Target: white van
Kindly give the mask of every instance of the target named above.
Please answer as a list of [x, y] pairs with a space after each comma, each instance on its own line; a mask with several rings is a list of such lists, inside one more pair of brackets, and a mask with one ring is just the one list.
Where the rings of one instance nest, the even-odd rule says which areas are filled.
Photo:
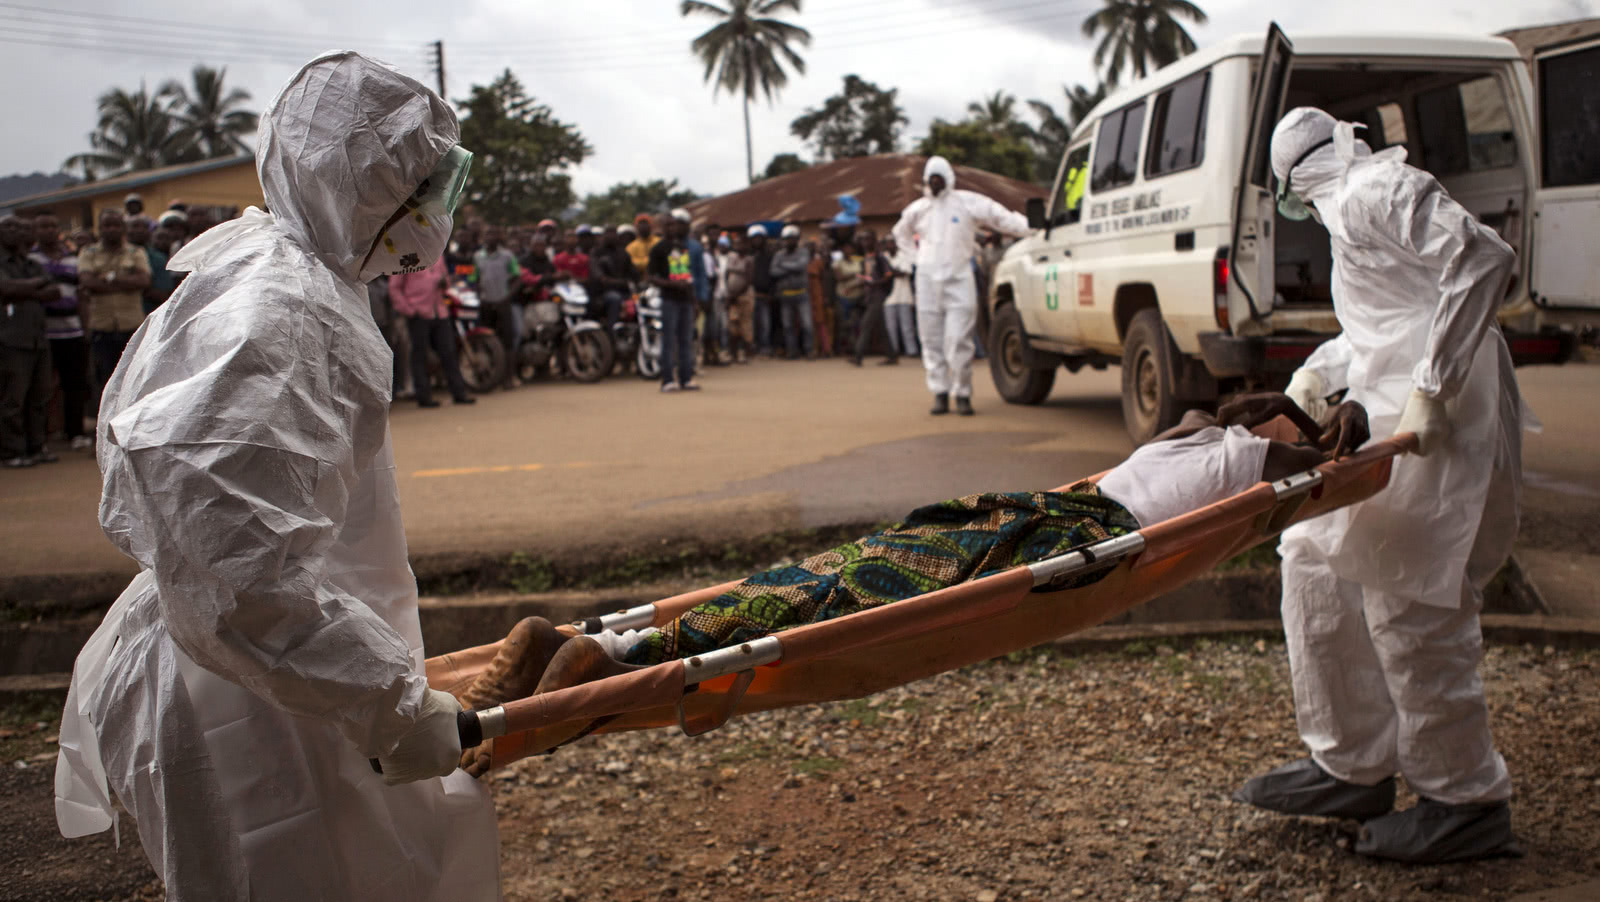
[[1491, 226], [1519, 253], [1519, 270], [1501, 317], [1518, 363], [1564, 361], [1576, 345], [1570, 324], [1600, 319], [1600, 39], [1548, 50], [1536, 56], [1537, 81], [1512, 42], [1499, 38], [1370, 36], [1305, 38], [1294, 47], [1274, 24], [1265, 40], [1239, 37], [1191, 55], [1110, 96], [1087, 116], [1064, 153], [1050, 198], [1029, 203], [1031, 234], [1008, 249], [994, 272], [985, 310], [992, 373], [1000, 393], [1013, 403], [1036, 404], [1049, 395], [1057, 370], [1121, 364], [1123, 406], [1128, 432], [1140, 443], [1175, 423], [1186, 407], [1207, 404], [1232, 391], [1278, 384], [1339, 327], [1331, 308], [1331, 254], [1328, 233], [1314, 221], [1294, 222], [1276, 215], [1269, 138], [1283, 111], [1306, 104], [1367, 126], [1364, 137], [1375, 149], [1404, 144], [1411, 163], [1432, 172], [1455, 199]]

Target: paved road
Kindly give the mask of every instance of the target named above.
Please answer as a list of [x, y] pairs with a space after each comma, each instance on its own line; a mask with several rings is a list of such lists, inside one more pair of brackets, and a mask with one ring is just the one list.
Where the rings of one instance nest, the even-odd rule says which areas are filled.
[[[1030, 408], [1001, 403], [984, 371], [977, 374], [976, 418], [930, 417], [918, 365], [854, 368], [840, 360], [805, 363], [764, 362], [709, 372], [702, 393], [664, 396], [640, 380], [617, 378], [592, 387], [555, 382], [487, 396], [474, 406], [420, 410], [405, 402], [396, 406], [392, 425], [407, 532], [415, 558], [520, 550], [544, 556], [608, 554], [684, 536], [720, 540], [756, 532], [895, 517], [923, 502], [980, 490], [1013, 490], [1055, 486], [1113, 465], [1132, 448], [1121, 426], [1117, 370], [1062, 375], [1048, 403]], [[1528, 499], [1543, 544], [1563, 552], [1600, 553], [1571, 536], [1571, 517], [1600, 520], [1600, 365], [1522, 370], [1523, 389], [1546, 429], [1527, 439]], [[98, 473], [88, 455], [66, 455], [62, 464], [0, 474], [0, 573], [21, 576], [134, 572], [104, 538], [97, 527]]]

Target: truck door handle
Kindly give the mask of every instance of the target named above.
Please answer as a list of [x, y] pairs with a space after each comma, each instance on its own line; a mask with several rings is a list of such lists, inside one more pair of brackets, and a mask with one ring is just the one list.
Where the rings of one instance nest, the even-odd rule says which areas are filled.
[[1041, 263], [1048, 262], [1049, 258], [1049, 254], [1039, 255], [1036, 259], [1036, 261]]

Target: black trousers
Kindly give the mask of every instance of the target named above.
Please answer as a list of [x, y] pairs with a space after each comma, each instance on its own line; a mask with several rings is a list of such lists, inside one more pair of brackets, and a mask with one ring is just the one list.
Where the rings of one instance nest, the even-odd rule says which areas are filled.
[[432, 402], [432, 386], [428, 370], [428, 351], [430, 346], [438, 357], [452, 396], [456, 400], [466, 399], [469, 394], [459, 368], [451, 319], [445, 318], [427, 318], [412, 316], [407, 318], [407, 328], [410, 344], [413, 389], [418, 403]]
[[62, 392], [62, 405], [64, 432], [68, 440], [84, 435], [84, 415], [89, 396], [88, 360], [89, 353], [88, 340], [82, 337], [49, 340], [50, 355]]
[[46, 347], [26, 350], [0, 345], [0, 460], [28, 456], [43, 450], [46, 441], [48, 400], [52, 391], [50, 350]]
[[103, 390], [112, 374], [133, 334], [129, 332], [94, 332], [91, 341], [95, 367], [95, 378], [97, 387]]
[[885, 316], [885, 297], [877, 293], [873, 293], [863, 314], [855, 344], [854, 356], [858, 361], [870, 350], [874, 337], [881, 337], [889, 360], [897, 359], [894, 343], [888, 339], [888, 331]]

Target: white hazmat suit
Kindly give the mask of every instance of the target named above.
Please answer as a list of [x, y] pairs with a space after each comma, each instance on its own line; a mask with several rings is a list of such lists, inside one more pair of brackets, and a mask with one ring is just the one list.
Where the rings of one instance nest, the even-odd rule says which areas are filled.
[[1506, 342], [1495, 320], [1514, 268], [1514, 251], [1451, 198], [1431, 175], [1405, 164], [1403, 147], [1373, 154], [1348, 124], [1306, 107], [1287, 114], [1274, 133], [1271, 158], [1277, 175], [1316, 210], [1332, 239], [1334, 309], [1343, 331], [1312, 354], [1295, 380], [1298, 394], [1316, 398], [1342, 389], [1367, 409], [1373, 435], [1420, 429], [1417, 409], [1433, 410], [1429, 454], [1398, 459], [1388, 488], [1372, 499], [1293, 527], [1282, 535], [1283, 610], [1299, 730], [1317, 765], [1339, 781], [1373, 787], [1401, 771], [1417, 794], [1446, 805], [1498, 802], [1512, 794], [1505, 763], [1492, 744], [1479, 666], [1481, 592], [1509, 552], [1519, 523], [1521, 403]]
[[107, 536], [142, 567], [78, 657], [64, 715], [56, 784], [58, 823], [68, 837], [111, 827], [113, 796], [133, 815], [146, 853], [174, 900], [481, 900], [499, 897], [497, 824], [486, 792], [464, 773], [388, 787], [367, 760], [391, 754], [427, 715], [415, 584], [401, 522], [387, 422], [392, 354], [373, 321], [359, 272], [385, 225], [459, 138], [449, 105], [418, 82], [348, 51], [319, 57], [301, 70], [263, 114], [257, 165], [270, 215], [255, 209], [191, 242], [170, 266], [192, 273], [172, 299], [137, 331], [105, 391], [99, 419], [98, 456], [105, 485], [99, 516]]
[[[972, 362], [975, 349], [973, 331], [977, 318], [976, 281], [972, 266], [978, 228], [986, 228], [1016, 238], [1029, 232], [1026, 217], [979, 193], [956, 189], [953, 168], [943, 157], [933, 156], [926, 161], [923, 177], [925, 195], [909, 204], [892, 231], [898, 248], [916, 248], [914, 256], [917, 321], [928, 390], [936, 395], [970, 399]], [[926, 185], [933, 175], [941, 175], [946, 186], [936, 195]]]

